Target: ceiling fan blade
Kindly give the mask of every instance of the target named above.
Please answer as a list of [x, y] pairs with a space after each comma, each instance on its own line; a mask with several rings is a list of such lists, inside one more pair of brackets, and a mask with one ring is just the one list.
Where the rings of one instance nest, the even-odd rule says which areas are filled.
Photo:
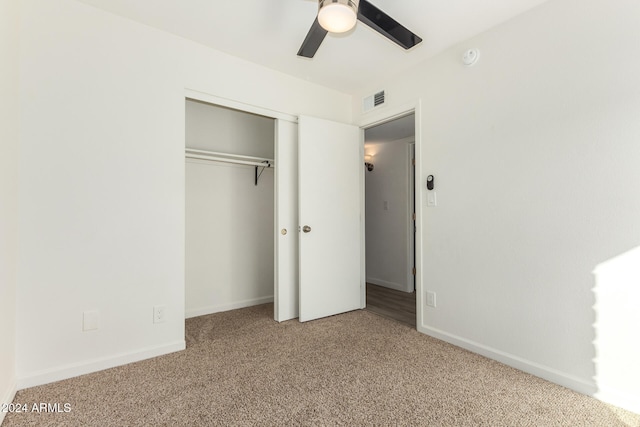
[[297, 55], [309, 58], [313, 58], [316, 52], [327, 34], [327, 30], [321, 27], [317, 18], [317, 16], [310, 29], [297, 54]]
[[360, 0], [358, 11], [358, 19], [362, 22], [405, 49], [409, 49], [422, 41], [422, 39], [375, 6], [365, 0]]

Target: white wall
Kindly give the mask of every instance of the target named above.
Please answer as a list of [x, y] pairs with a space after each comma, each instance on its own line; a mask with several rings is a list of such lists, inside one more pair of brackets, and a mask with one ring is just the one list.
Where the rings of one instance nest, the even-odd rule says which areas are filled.
[[[424, 244], [421, 262], [423, 288], [418, 296], [424, 302], [426, 289], [437, 293], [437, 308], [424, 308], [419, 330], [472, 349], [576, 389], [640, 412], [640, 373], [636, 363], [630, 363], [627, 355], [640, 358], [637, 336], [638, 316], [632, 302], [640, 298], [640, 287], [611, 279], [616, 286], [600, 289], [607, 282], [596, 281], [594, 270], [611, 259], [637, 257], [640, 244], [640, 83], [640, 57], [632, 54], [640, 44], [640, 3], [633, 0], [588, 3], [572, 0], [553, 0], [513, 20], [449, 50], [428, 62], [374, 85], [387, 91], [390, 111], [421, 98], [420, 201], [426, 202], [424, 184], [427, 174], [435, 174], [438, 207], [422, 209], [420, 227]], [[481, 50], [480, 62], [470, 69], [461, 65], [462, 51], [473, 46]], [[353, 109], [358, 112], [360, 100], [369, 90], [354, 96]]]
[[274, 159], [274, 129], [275, 123], [274, 119], [193, 100], [186, 100], [185, 142], [187, 147], [218, 152]]
[[[17, 371], [19, 387], [26, 387], [176, 350], [184, 347], [185, 163], [185, 88], [290, 114], [302, 113], [350, 122], [349, 96], [268, 70], [177, 37], [70, 0], [26, 0], [21, 3], [22, 20], [21, 35], [21, 149], [19, 281], [17, 291]], [[82, 312], [97, 309], [101, 315], [99, 329], [82, 333]], [[159, 304], [166, 305], [166, 323], [152, 324], [152, 307]]]
[[409, 142], [365, 143], [365, 154], [373, 155], [374, 171], [365, 171], [366, 239], [366, 282], [408, 292], [413, 292], [413, 280], [409, 281], [410, 261], [412, 256], [409, 252], [410, 246], [408, 230], [410, 225], [410, 147]]
[[[18, 234], [18, 170], [19, 148], [19, 116], [18, 112], [19, 98], [19, 5], [17, 1], [9, 0], [0, 0], [0, 404], [11, 402], [16, 388], [15, 365], [15, 331]], [[0, 412], [0, 424], [6, 414]]]
[[[186, 317], [190, 317], [254, 305], [274, 300], [274, 169], [265, 168], [256, 187], [254, 167], [188, 159], [186, 165], [186, 226], [185, 281]], [[275, 120], [193, 101], [186, 101], [186, 146], [211, 151], [270, 158], [274, 157]]]

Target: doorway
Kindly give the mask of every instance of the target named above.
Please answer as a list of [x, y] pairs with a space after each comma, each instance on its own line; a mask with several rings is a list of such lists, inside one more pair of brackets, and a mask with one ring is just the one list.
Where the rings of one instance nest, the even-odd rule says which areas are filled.
[[416, 327], [416, 253], [415, 176], [415, 112], [405, 115], [368, 128], [364, 129], [365, 171], [366, 261], [367, 309], [382, 315]]

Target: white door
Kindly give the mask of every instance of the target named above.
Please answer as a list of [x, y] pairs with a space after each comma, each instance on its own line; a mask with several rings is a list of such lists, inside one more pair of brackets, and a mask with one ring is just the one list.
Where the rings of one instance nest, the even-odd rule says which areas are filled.
[[300, 115], [298, 125], [298, 174], [299, 238], [299, 320], [302, 322], [362, 308], [364, 291], [363, 260], [362, 246], [363, 238], [362, 190], [363, 182], [363, 146], [360, 139], [360, 129], [354, 126]]
[[298, 132], [296, 123], [281, 119], [277, 119], [275, 129], [275, 236], [274, 297], [274, 319], [280, 322], [298, 317], [299, 294], [298, 289], [298, 207], [297, 198], [298, 194], [297, 175], [298, 164], [297, 145]]

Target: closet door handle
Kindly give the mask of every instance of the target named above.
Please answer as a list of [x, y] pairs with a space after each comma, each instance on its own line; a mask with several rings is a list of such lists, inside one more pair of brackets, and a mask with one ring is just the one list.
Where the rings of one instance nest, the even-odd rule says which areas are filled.
[[302, 229], [304, 233], [309, 233], [311, 231], [311, 227], [307, 225], [303, 226], [303, 229]]

